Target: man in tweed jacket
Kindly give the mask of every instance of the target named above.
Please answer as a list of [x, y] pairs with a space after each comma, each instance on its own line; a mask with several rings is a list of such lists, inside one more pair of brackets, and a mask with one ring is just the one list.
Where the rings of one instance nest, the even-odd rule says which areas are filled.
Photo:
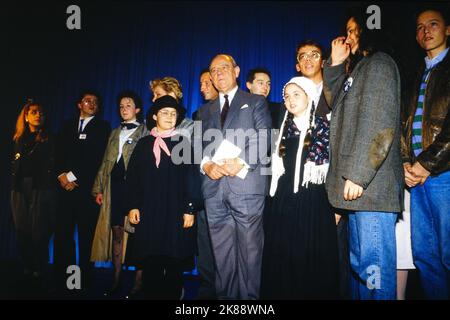
[[403, 195], [403, 172], [400, 153], [400, 76], [396, 65], [389, 55], [381, 52], [373, 52], [365, 40], [370, 38], [370, 30], [365, 29], [365, 20], [361, 21], [355, 16], [347, 21], [347, 37], [340, 37], [333, 40], [331, 56], [324, 68], [325, 84], [332, 92], [332, 113], [330, 140], [330, 167], [327, 179], [327, 190], [330, 202], [334, 207], [349, 211], [350, 253], [350, 262], [353, 273], [351, 289], [352, 299], [396, 299], [396, 259], [395, 226], [398, 212], [402, 211]]

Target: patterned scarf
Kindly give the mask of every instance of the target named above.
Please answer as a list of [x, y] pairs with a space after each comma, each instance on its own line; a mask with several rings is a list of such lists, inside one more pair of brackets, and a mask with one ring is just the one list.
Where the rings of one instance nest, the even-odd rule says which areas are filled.
[[166, 138], [174, 136], [178, 133], [174, 127], [172, 130], [162, 133], [158, 132], [156, 127], [155, 127], [151, 130], [150, 134], [154, 137], [156, 138], [153, 147], [153, 151], [156, 161], [156, 167], [159, 168], [160, 161], [161, 157], [161, 148], [169, 157], [171, 154], [163, 138]]

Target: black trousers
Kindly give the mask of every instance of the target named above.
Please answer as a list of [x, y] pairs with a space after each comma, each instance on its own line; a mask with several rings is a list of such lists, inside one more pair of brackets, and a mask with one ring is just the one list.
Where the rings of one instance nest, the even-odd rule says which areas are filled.
[[144, 294], [147, 299], [160, 300], [158, 299], [171, 300], [179, 300], [181, 295], [183, 284], [183, 273], [182, 262], [181, 260], [165, 256], [150, 256], [145, 258], [143, 265], [144, 269], [143, 276]]
[[93, 266], [90, 260], [93, 239], [99, 214], [99, 208], [89, 190], [75, 188], [74, 190], [70, 192], [60, 189], [60, 200], [56, 226], [55, 229], [55, 267], [56, 279], [59, 285], [64, 289], [66, 285], [66, 280], [69, 275], [66, 274], [67, 266], [76, 264], [76, 249], [74, 239], [74, 231], [76, 225], [78, 230], [78, 246], [79, 266], [81, 270], [81, 274], [82, 290], [90, 285], [90, 278]]
[[41, 273], [44, 269], [48, 262], [48, 246], [50, 238], [53, 232], [56, 204], [56, 191], [52, 189], [46, 189], [42, 190], [33, 188], [33, 178], [24, 178], [19, 184], [18, 190], [11, 190], [11, 206], [20, 254], [24, 265], [24, 269], [28, 272], [37, 272]]
[[350, 290], [350, 258], [348, 242], [348, 214], [343, 213], [337, 227], [338, 255], [339, 253], [339, 298], [342, 299], [347, 300], [351, 299]]

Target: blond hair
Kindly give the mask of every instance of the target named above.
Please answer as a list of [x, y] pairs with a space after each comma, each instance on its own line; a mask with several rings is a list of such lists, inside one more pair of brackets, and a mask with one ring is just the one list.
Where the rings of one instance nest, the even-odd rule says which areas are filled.
[[174, 93], [178, 102], [183, 96], [182, 91], [182, 87], [180, 83], [177, 79], [173, 77], [168, 76], [166, 77], [161, 78], [163, 79], [157, 78], [151, 81], [150, 86], [150, 87], [153, 93], [156, 88], [156, 87], [160, 87], [169, 94], [170, 93]]
[[[25, 131], [29, 131], [29, 128], [27, 124], [26, 117], [27, 114], [32, 106], [37, 106], [39, 111], [43, 113], [43, 109], [41, 105], [37, 103], [35, 103], [30, 100], [25, 104], [20, 113], [16, 121], [16, 127], [13, 139], [14, 142], [18, 142], [23, 135], [24, 135]], [[48, 136], [46, 132], [47, 131], [42, 128], [40, 128], [36, 137], [36, 141], [39, 142], [43, 142], [47, 140]]]

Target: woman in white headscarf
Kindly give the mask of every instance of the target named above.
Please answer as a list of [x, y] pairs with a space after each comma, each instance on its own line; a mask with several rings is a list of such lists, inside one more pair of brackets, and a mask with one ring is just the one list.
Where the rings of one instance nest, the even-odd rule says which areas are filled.
[[265, 218], [265, 245], [264, 249], [261, 291], [261, 297], [271, 299], [332, 299], [338, 297], [338, 263], [337, 240], [334, 214], [325, 190], [325, 180], [328, 168], [329, 119], [320, 117], [315, 114], [318, 97], [313, 82], [305, 77], [294, 77], [284, 86], [283, 95], [286, 111], [277, 141], [275, 151], [272, 155], [272, 178], [270, 192], [272, 199], [270, 211]]

